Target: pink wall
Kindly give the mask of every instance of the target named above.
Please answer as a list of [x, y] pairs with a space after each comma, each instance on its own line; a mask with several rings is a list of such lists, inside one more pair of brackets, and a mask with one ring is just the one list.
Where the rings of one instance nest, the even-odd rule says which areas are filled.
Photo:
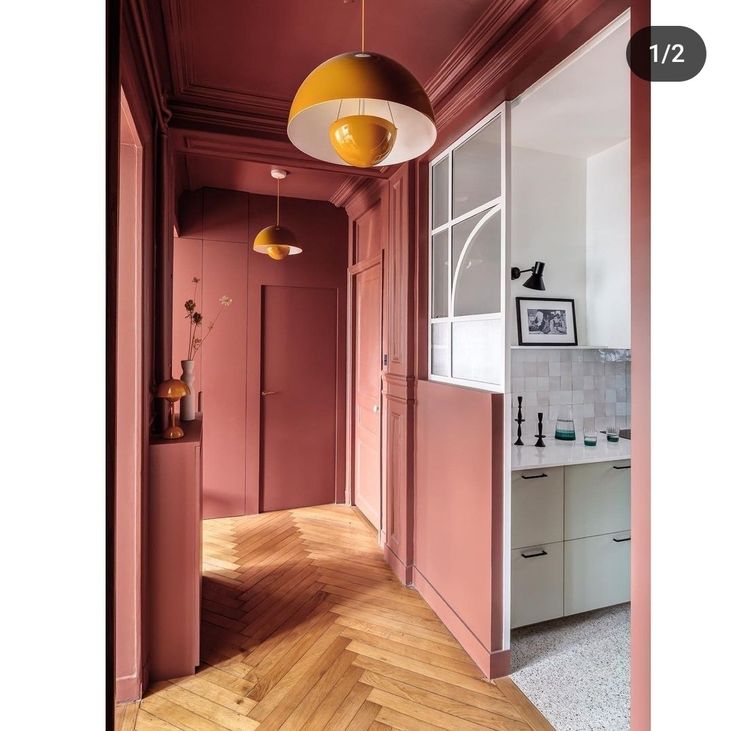
[[486, 392], [421, 380], [417, 392], [417, 442], [419, 446], [416, 457], [414, 581], [416, 587], [484, 672], [490, 675], [492, 586], [491, 548], [492, 528], [492, 434], [493, 420], [492, 395]]
[[184, 357], [189, 322], [182, 317], [184, 300], [191, 296], [191, 278], [201, 272], [205, 320], [217, 312], [219, 296], [225, 294], [233, 298], [233, 304], [222, 314], [198, 361], [195, 387], [203, 392], [204, 432], [204, 518], [257, 513], [260, 508], [261, 303], [263, 285], [284, 285], [335, 288], [338, 300], [337, 363], [335, 428], [337, 433], [334, 496], [343, 500], [345, 468], [344, 464], [345, 278], [347, 259], [347, 224], [344, 212], [325, 202], [290, 199], [282, 200], [282, 219], [302, 240], [304, 253], [280, 263], [252, 251], [252, 238], [260, 229], [273, 223], [275, 198], [217, 189], [205, 189], [183, 195], [179, 202], [180, 238], [175, 240], [173, 330], [174, 364]]
[[[631, 257], [632, 339], [631, 398], [632, 402], [631, 555], [631, 731], [648, 731], [651, 726], [650, 675], [651, 643], [651, 517], [650, 484], [651, 480], [650, 329], [650, 85], [631, 73]], [[650, 2], [643, 0], [632, 4], [631, 34], [650, 24]]]

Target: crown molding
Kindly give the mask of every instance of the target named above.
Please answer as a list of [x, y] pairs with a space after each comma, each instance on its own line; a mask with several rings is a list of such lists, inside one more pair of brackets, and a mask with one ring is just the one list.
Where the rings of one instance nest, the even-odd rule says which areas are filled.
[[362, 177], [352, 176], [341, 183], [329, 199], [330, 203], [337, 207], [343, 207], [361, 191], [367, 189], [372, 183], [371, 179]]
[[133, 56], [138, 64], [140, 77], [145, 87], [145, 91], [149, 98], [160, 129], [165, 132], [171, 118], [171, 113], [167, 105], [165, 92], [157, 62], [151, 24], [146, 5], [142, 0], [130, 0], [123, 4], [123, 20], [127, 36], [133, 50]]
[[433, 105], [437, 104], [452, 91], [468, 72], [486, 55], [488, 51], [507, 30], [533, 5], [536, 0], [501, 0], [491, 4], [469, 31], [449, 54], [426, 84], [425, 89]]
[[221, 134], [247, 136], [277, 140], [287, 140], [285, 119], [277, 108], [268, 106], [261, 97], [251, 105], [248, 109], [243, 108], [235, 109], [222, 106], [213, 107], [209, 104], [199, 104], [177, 99], [169, 104], [172, 116], [171, 127], [215, 132]]
[[388, 184], [387, 179], [376, 178], [368, 179], [364, 179], [351, 180], [352, 186], [345, 185], [340, 187], [342, 190], [339, 198], [334, 195], [329, 200], [336, 206], [345, 208], [349, 216], [353, 218], [359, 214], [356, 212], [366, 210], [379, 200], [384, 189], [384, 186]]
[[280, 165], [288, 168], [333, 173], [342, 177], [350, 175], [359, 179], [381, 179], [385, 177], [384, 170], [371, 168], [359, 169], [329, 163], [312, 158], [296, 148], [286, 139], [263, 139], [250, 136], [226, 136], [208, 129], [199, 130], [188, 128], [172, 128], [171, 133], [175, 151], [180, 154], [258, 162], [270, 165]]

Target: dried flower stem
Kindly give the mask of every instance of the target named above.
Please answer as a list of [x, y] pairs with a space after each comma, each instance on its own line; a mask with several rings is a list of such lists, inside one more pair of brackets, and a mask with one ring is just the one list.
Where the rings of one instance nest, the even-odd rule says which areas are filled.
[[195, 285], [193, 298], [185, 302], [186, 316], [190, 321], [189, 327], [188, 350], [187, 355], [189, 360], [193, 360], [195, 356], [213, 329], [223, 309], [231, 304], [232, 299], [224, 294], [220, 299], [220, 309], [213, 321], [210, 322], [206, 334], [202, 337], [196, 337], [201, 331], [203, 319], [202, 314], [196, 310], [196, 298], [200, 279], [194, 276], [192, 280]]

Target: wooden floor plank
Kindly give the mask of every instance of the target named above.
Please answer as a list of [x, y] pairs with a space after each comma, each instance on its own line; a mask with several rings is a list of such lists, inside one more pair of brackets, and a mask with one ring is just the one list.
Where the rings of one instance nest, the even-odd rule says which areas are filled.
[[[225, 688], [218, 684], [210, 682], [200, 675], [196, 675], [174, 680], [175, 684], [184, 689], [245, 716], [257, 703], [241, 693]], [[250, 688], [245, 691], [249, 692]]]
[[372, 689], [368, 686], [362, 684], [358, 682], [337, 709], [333, 716], [324, 727], [324, 731], [344, 731], [352, 720], [359, 709], [366, 700]]
[[139, 710], [139, 702], [130, 702], [117, 705], [115, 709], [115, 731], [134, 731], [136, 722], [137, 715]]
[[517, 717], [502, 709], [509, 705], [505, 696], [492, 683], [485, 683], [481, 689], [469, 690], [439, 679], [429, 677], [367, 657], [360, 656], [355, 660], [354, 664], [366, 670], [375, 672], [386, 677], [450, 698], [455, 698], [463, 703], [511, 717]]
[[[179, 685], [174, 683], [158, 691], [155, 697], [171, 703], [183, 710], [195, 715], [212, 723], [212, 725], [230, 731], [252, 731], [257, 728], [258, 724], [248, 717], [220, 704], [211, 698], [207, 698], [185, 689]], [[144, 699], [142, 704], [145, 708], [148, 699]]]
[[[323, 674], [337, 661], [344, 651], [348, 640], [337, 637], [319, 656], [314, 651], [314, 658], [307, 658], [308, 654], [287, 674], [251, 712], [252, 717], [261, 720], [260, 731], [275, 731], [279, 729]], [[330, 629], [315, 645], [329, 636]]]
[[347, 727], [347, 731], [366, 731], [373, 723], [381, 709], [379, 705], [372, 703], [368, 700], [360, 707], [350, 723]]
[[452, 715], [479, 725], [488, 729], [498, 729], [502, 731], [523, 731], [526, 727], [520, 716], [510, 704], [505, 704], [500, 701], [496, 702], [493, 711], [485, 710], [462, 702], [454, 697], [443, 696], [400, 681], [394, 680], [367, 670], [360, 681], [375, 688], [403, 698], [408, 701]]
[[377, 721], [390, 725], [391, 727], [400, 731], [443, 731], [442, 727], [440, 727], [401, 713], [387, 707], [382, 707], [377, 717]]
[[174, 725], [168, 721], [162, 719], [152, 715], [143, 709], [140, 709], [137, 716], [136, 721], [135, 731], [181, 731], [182, 727]]
[[[303, 726], [304, 731], [320, 731], [326, 727], [353, 690], [363, 674], [363, 670], [356, 666], [352, 665], [333, 686], [314, 713]], [[365, 689], [364, 695], [355, 706], [355, 711], [366, 698], [370, 689]]]
[[548, 721], [509, 677], [496, 679], [496, 684], [506, 697], [508, 701], [515, 705], [530, 728], [534, 731], [554, 731], [553, 727]]

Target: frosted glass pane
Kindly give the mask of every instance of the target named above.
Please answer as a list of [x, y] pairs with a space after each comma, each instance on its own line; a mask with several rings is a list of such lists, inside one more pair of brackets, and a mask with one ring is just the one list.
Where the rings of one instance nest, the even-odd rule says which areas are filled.
[[501, 124], [500, 117], [496, 117], [461, 145], [454, 150], [452, 163], [453, 193], [452, 216], [456, 217], [500, 196], [501, 192]]
[[450, 376], [450, 352], [449, 348], [450, 330], [450, 323], [436, 323], [431, 325], [431, 373], [435, 375], [446, 376]]
[[446, 317], [448, 313], [448, 231], [446, 230], [432, 237], [432, 318]]
[[[501, 213], [497, 207], [489, 218], [479, 225], [488, 212], [478, 214], [452, 227], [452, 244], [453, 272], [459, 267], [459, 274], [456, 280], [456, 291], [454, 303], [454, 316], [495, 313], [500, 312], [502, 271], [501, 270]], [[460, 255], [469, 238], [469, 248], [460, 262]]]
[[432, 229], [436, 228], [441, 225], [447, 222], [449, 217], [448, 191], [449, 179], [448, 171], [449, 163], [449, 158], [448, 156], [432, 167]]
[[453, 323], [452, 352], [452, 377], [492, 384], [500, 384], [503, 370], [504, 351], [503, 346], [503, 321], [499, 319], [458, 322]]

